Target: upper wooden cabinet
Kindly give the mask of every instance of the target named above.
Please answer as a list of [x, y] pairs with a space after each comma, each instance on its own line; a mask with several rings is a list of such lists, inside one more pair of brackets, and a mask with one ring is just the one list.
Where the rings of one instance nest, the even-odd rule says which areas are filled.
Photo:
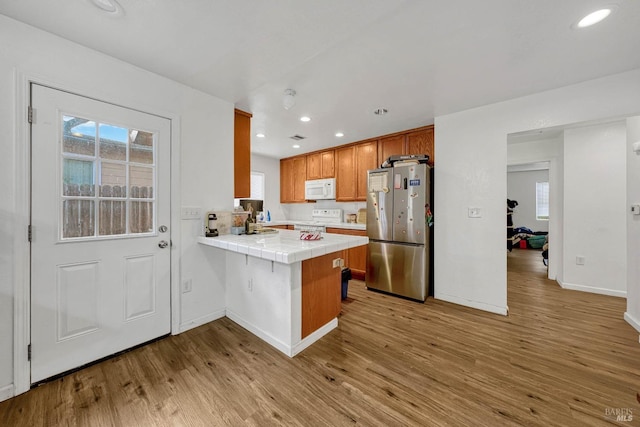
[[378, 141], [371, 141], [369, 142], [361, 143], [355, 145], [356, 187], [356, 193], [355, 200], [364, 201], [367, 199], [368, 184], [367, 179], [367, 170], [379, 168], [378, 159]]
[[250, 134], [251, 114], [235, 108], [234, 113], [234, 198], [249, 198], [251, 194], [250, 185], [251, 164], [250, 161], [251, 157], [250, 150]]
[[406, 148], [407, 154], [428, 154], [430, 159], [428, 164], [433, 165], [434, 163], [434, 129], [433, 125], [417, 131], [411, 132], [406, 134]]
[[313, 153], [306, 156], [306, 164], [307, 168], [306, 179], [309, 180], [335, 177], [334, 158], [334, 150]]
[[406, 146], [405, 142], [406, 138], [405, 134], [401, 134], [379, 139], [378, 148], [380, 161], [381, 163], [393, 155], [402, 155], [406, 154]]
[[351, 201], [355, 200], [356, 194], [356, 185], [354, 185], [356, 177], [355, 156], [355, 146], [351, 145], [351, 146], [342, 147], [335, 150], [336, 180], [336, 201]]
[[280, 199], [281, 203], [296, 203], [305, 202], [305, 191], [304, 184], [306, 177], [306, 156], [299, 156], [280, 160]]
[[291, 203], [294, 201], [293, 188], [293, 158], [289, 158], [280, 160], [280, 199], [281, 203]]
[[428, 126], [413, 131], [397, 134], [379, 139], [378, 156], [381, 163], [389, 157], [393, 155], [418, 154], [426, 154], [430, 156], [429, 164], [434, 165], [434, 126]]
[[293, 157], [293, 202], [305, 202], [305, 183], [307, 170], [306, 163], [306, 156]]
[[379, 139], [363, 141], [342, 146], [332, 149], [298, 156], [281, 160], [281, 203], [304, 202], [304, 181], [309, 180], [336, 177], [336, 201], [365, 201], [367, 197], [367, 171], [378, 168], [382, 162], [392, 155], [421, 154], [426, 154], [430, 156], [429, 164], [433, 167], [434, 153], [434, 127], [433, 125], [385, 136]]

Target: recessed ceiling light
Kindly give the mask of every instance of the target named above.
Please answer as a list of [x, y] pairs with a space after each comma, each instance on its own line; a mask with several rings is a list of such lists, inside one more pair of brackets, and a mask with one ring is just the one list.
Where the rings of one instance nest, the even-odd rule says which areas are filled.
[[344, 133], [340, 132], [338, 132], [334, 135], [339, 138], [344, 136]]
[[117, 0], [89, 0], [94, 6], [98, 8], [102, 11], [112, 15], [121, 15], [125, 12], [122, 7]]
[[300, 145], [298, 144], [294, 144], [292, 147], [296, 149], [300, 148]]
[[256, 137], [260, 138], [264, 138], [265, 136], [266, 135], [262, 133], [258, 133], [257, 132]]
[[609, 16], [615, 10], [616, 6], [614, 5], [610, 5], [603, 8], [590, 13], [582, 18], [578, 22], [573, 25], [573, 28], [585, 28], [596, 24], [600, 22]]
[[389, 112], [388, 111], [388, 110], [384, 108], [379, 108], [375, 110], [374, 109], [374, 114], [379, 115], [383, 115]]
[[312, 119], [310, 117], [306, 116], [302, 116], [300, 119], [300, 121], [304, 122], [308, 122]]

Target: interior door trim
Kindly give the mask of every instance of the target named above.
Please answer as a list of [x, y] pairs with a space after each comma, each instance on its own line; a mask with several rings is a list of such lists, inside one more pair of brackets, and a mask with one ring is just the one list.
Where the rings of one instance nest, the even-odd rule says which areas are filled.
[[[28, 360], [28, 346], [31, 340], [30, 329], [30, 299], [31, 285], [30, 268], [31, 262], [30, 245], [27, 239], [27, 228], [30, 222], [31, 202], [31, 136], [30, 125], [27, 119], [27, 108], [31, 104], [30, 85], [35, 84], [101, 101], [165, 118], [170, 121], [171, 159], [170, 183], [171, 191], [170, 225], [172, 242], [171, 251], [171, 286], [170, 293], [171, 335], [179, 334], [179, 322], [181, 317], [180, 290], [180, 265], [179, 254], [181, 250], [180, 193], [180, 153], [181, 147], [179, 114], [155, 108], [149, 111], [148, 106], [134, 105], [123, 105], [111, 99], [106, 94], [104, 99], [95, 95], [95, 88], [86, 86], [82, 88], [68, 89], [74, 83], [63, 83], [49, 80], [45, 77], [14, 68], [14, 162], [15, 172], [14, 195], [14, 206], [15, 218], [11, 218], [15, 229], [24, 230], [24, 233], [16, 233], [13, 240], [14, 248], [14, 299], [13, 356], [13, 384], [10, 391], [11, 397], [26, 392], [31, 389], [31, 366]], [[84, 91], [89, 95], [81, 95]]]

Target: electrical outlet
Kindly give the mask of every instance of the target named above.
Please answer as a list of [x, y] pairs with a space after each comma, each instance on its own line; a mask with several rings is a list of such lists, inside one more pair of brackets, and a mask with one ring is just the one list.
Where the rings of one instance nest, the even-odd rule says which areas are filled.
[[189, 219], [198, 220], [203, 219], [202, 208], [198, 207], [193, 207], [183, 206], [181, 209], [181, 219], [186, 220], [191, 220]]
[[481, 218], [482, 216], [482, 212], [481, 208], [477, 207], [469, 207], [468, 210], [468, 217], [471, 218]]
[[191, 292], [192, 290], [192, 279], [184, 279], [182, 283], [182, 292], [184, 293]]
[[332, 260], [332, 267], [335, 268], [340, 268], [344, 266], [344, 260], [340, 258], [339, 258]]
[[576, 256], [576, 265], [584, 265], [585, 263], [585, 257], [583, 256]]

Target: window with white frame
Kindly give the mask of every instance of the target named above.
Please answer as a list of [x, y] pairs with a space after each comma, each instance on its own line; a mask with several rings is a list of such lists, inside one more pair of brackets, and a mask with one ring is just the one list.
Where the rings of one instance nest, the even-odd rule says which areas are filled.
[[549, 182], [536, 182], [536, 220], [549, 220]]
[[[261, 172], [251, 171], [250, 178], [250, 195], [249, 199], [258, 200], [264, 200], [265, 188], [265, 174]], [[234, 207], [238, 207], [240, 204], [240, 199], [236, 198], [234, 201]]]

